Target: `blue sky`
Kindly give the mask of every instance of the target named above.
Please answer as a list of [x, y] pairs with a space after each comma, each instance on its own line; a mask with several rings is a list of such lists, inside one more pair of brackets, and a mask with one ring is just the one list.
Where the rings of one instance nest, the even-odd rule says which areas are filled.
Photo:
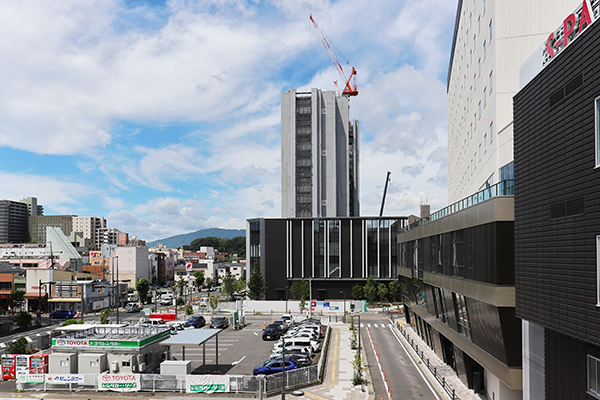
[[63, 2], [6, 0], [0, 3], [0, 75], [0, 199], [18, 200], [28, 196], [37, 197], [46, 214], [70, 214], [106, 217], [109, 225], [148, 241], [205, 228], [244, 228], [247, 217], [280, 217], [280, 94], [292, 88], [334, 90], [333, 81], [340, 79], [309, 19], [310, 14], [356, 68], [359, 95], [351, 100], [350, 118], [361, 121], [360, 164], [361, 215], [378, 215], [386, 171], [393, 171], [384, 215], [418, 214], [418, 205], [427, 201], [435, 211], [447, 204], [446, 78], [456, 5], [446, 0], [404, 1], [375, 0], [167, 1], [158, 0]]

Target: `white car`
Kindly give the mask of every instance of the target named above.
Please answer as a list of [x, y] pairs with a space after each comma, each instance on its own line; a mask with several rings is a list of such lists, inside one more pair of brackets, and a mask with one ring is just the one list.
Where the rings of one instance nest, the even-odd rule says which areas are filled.
[[[287, 346], [286, 349], [286, 354], [289, 352], [291, 355], [292, 353], [305, 355], [308, 357], [312, 357], [312, 352], [309, 348], [300, 346]], [[272, 353], [271, 354], [270, 358], [274, 358], [281, 357], [283, 350], [282, 348], [277, 348], [279, 349], [274, 349]]]
[[170, 295], [164, 296], [166, 297], [161, 298], [160, 304], [164, 306], [171, 305], [173, 305], [173, 300], [174, 300], [172, 296]]

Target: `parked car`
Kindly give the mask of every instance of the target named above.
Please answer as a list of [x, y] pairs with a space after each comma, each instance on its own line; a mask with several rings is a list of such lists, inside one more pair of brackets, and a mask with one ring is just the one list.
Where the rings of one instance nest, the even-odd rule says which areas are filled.
[[175, 334], [177, 334], [185, 330], [183, 323], [175, 321], [170, 321], [165, 324], [170, 330], [172, 335]]
[[75, 312], [69, 309], [58, 309], [60, 310], [56, 310], [50, 314], [50, 318], [61, 319], [71, 319], [75, 317]]
[[201, 328], [205, 326], [206, 325], [206, 321], [204, 317], [200, 315], [194, 315], [186, 322], [188, 326], [191, 326], [195, 328]]
[[266, 326], [267, 327], [263, 330], [262, 339], [265, 340], [277, 340], [281, 337], [282, 333], [280, 326], [275, 324], [270, 324]]
[[287, 331], [289, 324], [285, 321], [281, 319], [278, 319], [274, 321], [273, 324], [276, 324], [281, 326], [282, 332], [286, 333], [285, 332]]
[[268, 362], [258, 366], [254, 368], [253, 373], [254, 375], [258, 375], [262, 374], [267, 375], [278, 373], [284, 371], [292, 370], [298, 368], [298, 366], [295, 361], [286, 359], [285, 363], [280, 359]]
[[[290, 353], [286, 352], [285, 357], [286, 360], [290, 359], [295, 361], [298, 366], [299, 367], [303, 367], [308, 366], [312, 364], [312, 359], [311, 357], [304, 354]], [[266, 359], [264, 363], [267, 363], [271, 361], [282, 360], [282, 356], [280, 354], [280, 356], [273, 358]]]
[[224, 329], [228, 327], [229, 327], [229, 320], [227, 317], [221, 316], [216, 316], [218, 317], [214, 317], [210, 325], [210, 328], [217, 329]]
[[137, 303], [133, 302], [129, 302], [125, 307], [125, 311], [129, 313], [137, 312], [141, 311], [141, 306]]
[[162, 296], [160, 303], [160, 304], [164, 306], [173, 305], [173, 296], [171, 295], [167, 295], [163, 297]]

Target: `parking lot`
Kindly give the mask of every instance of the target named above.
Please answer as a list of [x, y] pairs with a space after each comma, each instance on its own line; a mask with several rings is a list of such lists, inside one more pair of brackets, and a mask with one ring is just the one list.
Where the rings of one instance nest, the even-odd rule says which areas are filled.
[[[206, 344], [206, 372], [234, 375], [252, 375], [254, 367], [264, 362], [270, 355], [276, 341], [262, 341], [262, 333], [265, 323], [269, 324], [279, 316], [246, 316], [247, 325], [242, 329], [237, 331], [228, 329], [220, 332], [218, 340], [219, 353], [218, 357], [219, 367], [217, 372], [215, 355], [216, 347], [216, 339], [210, 339]], [[185, 346], [185, 360], [192, 360], [192, 374], [204, 374], [203, 362], [203, 346], [192, 347]], [[183, 360], [182, 346], [173, 346], [170, 353], [179, 360]], [[321, 352], [317, 352], [313, 360], [313, 364], [318, 363]], [[205, 316], [208, 322], [211, 317]]]

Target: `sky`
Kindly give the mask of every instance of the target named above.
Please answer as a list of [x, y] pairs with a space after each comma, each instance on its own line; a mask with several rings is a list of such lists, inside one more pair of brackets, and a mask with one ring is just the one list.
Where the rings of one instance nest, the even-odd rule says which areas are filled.
[[[445, 0], [339, 0], [210, 0], [206, 1], [164, 0], [31, 1], [5, 0], [0, 3], [0, 149], [0, 199], [16, 200], [35, 196], [47, 215], [105, 216], [108, 226], [149, 241], [206, 228], [244, 229], [248, 218], [281, 216], [280, 94], [291, 89], [335, 90], [333, 81], [342, 81], [309, 19], [310, 14], [329, 38], [356, 69], [359, 95], [351, 98], [350, 118], [360, 120], [360, 199], [362, 216], [378, 215], [387, 171], [392, 171], [384, 215], [392, 216], [419, 215], [419, 204], [430, 204], [432, 212], [447, 205], [447, 150], [446, 79], [457, 3]], [[348, 75], [351, 67], [342, 64]]]

